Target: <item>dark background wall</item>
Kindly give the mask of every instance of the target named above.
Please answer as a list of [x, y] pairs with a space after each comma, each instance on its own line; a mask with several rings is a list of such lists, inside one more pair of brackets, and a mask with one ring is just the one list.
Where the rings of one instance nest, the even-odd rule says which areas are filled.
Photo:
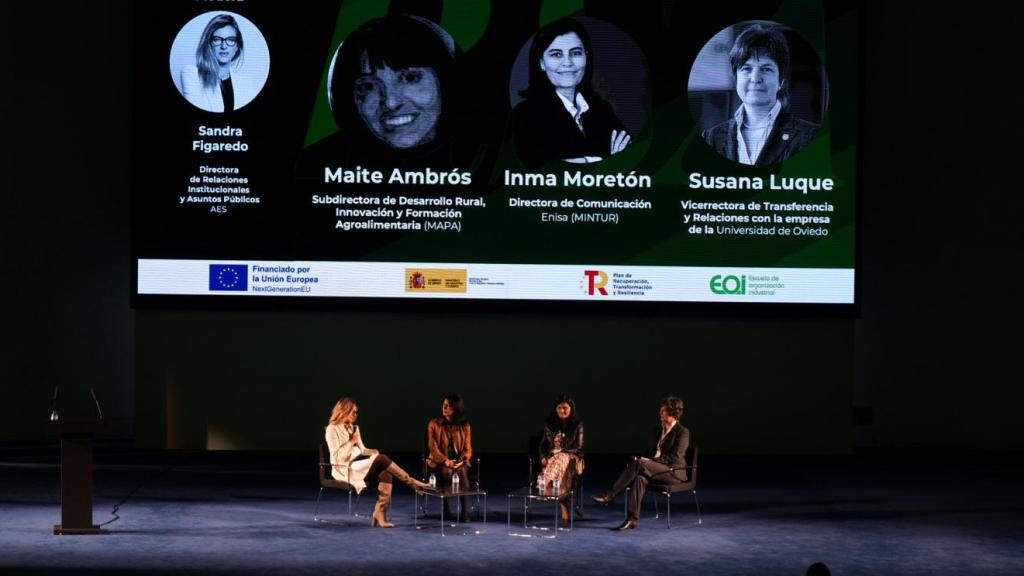
[[4, 159], [12, 168], [4, 171], [2, 217], [3, 241], [0, 287], [2, 291], [4, 344], [0, 348], [0, 373], [3, 395], [0, 405], [0, 441], [20, 442], [44, 439], [54, 385], [60, 385], [63, 415], [93, 416], [88, 389], [94, 385], [115, 433], [129, 435], [134, 417], [133, 317], [126, 298], [129, 282], [130, 90], [131, 67], [129, 3], [24, 3], [3, 5], [4, 77]]
[[[343, 393], [359, 399], [361, 422], [367, 442], [385, 443], [392, 449], [415, 449], [423, 442], [427, 419], [439, 413], [441, 395], [453, 389], [465, 397], [474, 422], [475, 445], [494, 451], [525, 450], [527, 434], [537, 434], [553, 399], [562, 389], [573, 393], [588, 424], [588, 443], [594, 450], [627, 452], [646, 440], [649, 426], [657, 423], [658, 399], [672, 391], [683, 396], [689, 406], [688, 425], [716, 450], [733, 452], [784, 451], [810, 452], [844, 450], [849, 446], [852, 331], [851, 321], [744, 321], [713, 319], [553, 316], [485, 314], [460, 315], [364, 313], [362, 314], [136, 312], [139, 414], [135, 430], [148, 442], [165, 431], [172, 446], [265, 447], [310, 447], [317, 441], [334, 401]], [[164, 421], [142, 422], [141, 414], [159, 414], [165, 402], [170, 408]]]
[[566, 390], [579, 397], [595, 451], [632, 451], [654, 419], [658, 397], [677, 392], [688, 402], [687, 422], [701, 446], [718, 453], [842, 453], [858, 447], [1024, 449], [1024, 430], [1011, 425], [1022, 397], [1016, 359], [1021, 312], [1015, 273], [1021, 262], [1020, 189], [1012, 172], [1018, 114], [1013, 103], [1012, 31], [1021, 25], [1020, 8], [995, 3], [984, 11], [937, 11], [930, 2], [867, 4], [863, 196], [863, 311], [861, 319], [466, 313], [337, 310], [325, 312], [285, 311], [130, 310], [129, 271], [131, 3], [91, 3], [5, 5], [3, 22], [8, 90], [3, 90], [4, 153], [2, 239], [5, 344], [0, 349], [0, 443], [42, 442], [53, 386], [60, 383], [62, 413], [89, 415], [88, 387], [96, 387], [114, 435], [148, 446], [231, 448], [308, 448], [316, 442], [332, 402], [343, 393], [360, 399], [366, 440], [394, 451], [418, 447], [426, 418], [436, 413], [440, 394], [453, 389], [467, 397], [481, 445], [492, 451], [521, 450], [527, 434], [535, 433], [553, 395]]

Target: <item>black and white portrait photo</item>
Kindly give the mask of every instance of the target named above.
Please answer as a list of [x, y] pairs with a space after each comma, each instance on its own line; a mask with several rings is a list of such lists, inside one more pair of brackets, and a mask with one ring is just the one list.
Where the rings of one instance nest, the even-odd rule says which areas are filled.
[[642, 132], [645, 122], [646, 63], [640, 50], [622, 31], [602, 21], [590, 18], [564, 18], [543, 26], [520, 52], [513, 69], [510, 82], [515, 146], [520, 159], [527, 168], [537, 168], [556, 161], [575, 163], [594, 163], [624, 151]]
[[172, 46], [170, 58], [171, 75], [176, 87], [189, 103], [208, 112], [223, 113], [241, 109], [255, 99], [263, 87], [269, 74], [270, 60], [268, 46], [263, 36], [252, 22], [240, 15], [228, 12], [209, 12], [193, 18], [179, 32]]
[[827, 111], [828, 95], [827, 77], [813, 48], [796, 33], [777, 23], [764, 21], [738, 23], [720, 31], [703, 48], [692, 66], [688, 86], [690, 108], [703, 140], [719, 154], [733, 161], [747, 165], [768, 165], [783, 162], [808, 145], [816, 135]]
[[350, 147], [365, 155], [381, 158], [396, 154], [407, 155], [445, 140], [449, 135], [454, 101], [452, 92], [455, 79], [456, 47], [452, 37], [436, 23], [417, 16], [398, 14], [367, 21], [349, 35], [335, 52], [329, 71], [328, 90], [329, 101], [336, 124], [346, 138]]

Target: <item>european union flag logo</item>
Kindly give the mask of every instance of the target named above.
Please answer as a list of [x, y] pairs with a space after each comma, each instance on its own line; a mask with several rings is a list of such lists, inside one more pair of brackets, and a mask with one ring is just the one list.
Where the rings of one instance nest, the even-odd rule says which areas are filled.
[[248, 265], [227, 265], [211, 264], [209, 272], [209, 291], [247, 291]]

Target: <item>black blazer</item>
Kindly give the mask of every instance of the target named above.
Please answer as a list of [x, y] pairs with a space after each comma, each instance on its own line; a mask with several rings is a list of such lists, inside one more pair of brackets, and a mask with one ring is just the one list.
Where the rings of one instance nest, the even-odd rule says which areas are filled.
[[[687, 466], [685, 455], [689, 445], [689, 440], [690, 434], [688, 429], [677, 423], [661, 441], [650, 451], [649, 456], [656, 461], [671, 467], [677, 468]], [[654, 438], [657, 439], [661, 437], [661, 428], [659, 427]], [[654, 455], [660, 447], [660, 456], [654, 459]]]
[[[582, 422], [578, 422], [574, 430], [567, 430], [562, 445], [562, 451], [568, 453], [573, 454], [581, 458], [583, 457], [584, 435], [584, 427]], [[554, 430], [546, 425], [539, 446], [539, 455], [541, 459], [548, 458], [552, 455], [552, 450], [554, 446], [554, 437], [561, 430]]]
[[[782, 162], [806, 146], [814, 137], [819, 127], [818, 125], [794, 116], [784, 108], [777, 117], [768, 140], [757, 159], [754, 165], [767, 165]], [[733, 161], [738, 161], [737, 124], [734, 116], [727, 121], [719, 124], [702, 133], [702, 137], [718, 153]]]
[[594, 94], [584, 95], [590, 108], [580, 117], [584, 130], [580, 131], [574, 120], [564, 106], [563, 102], [552, 88], [531, 96], [519, 103], [513, 111], [513, 124], [515, 144], [520, 159], [526, 167], [533, 169], [554, 161], [585, 156], [609, 157], [611, 150], [611, 130], [625, 131], [624, 127], [608, 103]]

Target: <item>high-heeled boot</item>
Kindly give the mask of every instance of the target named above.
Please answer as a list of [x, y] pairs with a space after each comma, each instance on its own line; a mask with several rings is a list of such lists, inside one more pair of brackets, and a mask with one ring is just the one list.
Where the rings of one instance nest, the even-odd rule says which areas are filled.
[[415, 490], [418, 489], [430, 488], [429, 484], [420, 481], [414, 478], [396, 464], [393, 461], [386, 471], [391, 473], [393, 477], [401, 481]]
[[378, 526], [382, 528], [393, 528], [394, 524], [389, 522], [386, 515], [391, 502], [392, 488], [393, 484], [382, 482], [378, 484], [378, 499], [376, 503], [371, 522], [371, 527]]

